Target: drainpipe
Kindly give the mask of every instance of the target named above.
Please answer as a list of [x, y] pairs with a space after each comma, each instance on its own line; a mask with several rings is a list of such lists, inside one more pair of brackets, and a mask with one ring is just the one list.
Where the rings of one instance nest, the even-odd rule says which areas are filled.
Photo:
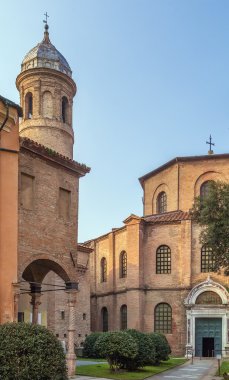
[[5, 125], [9, 117], [9, 106], [6, 102], [6, 115], [4, 120], [1, 126], [0, 127], [0, 133], [1, 131]]

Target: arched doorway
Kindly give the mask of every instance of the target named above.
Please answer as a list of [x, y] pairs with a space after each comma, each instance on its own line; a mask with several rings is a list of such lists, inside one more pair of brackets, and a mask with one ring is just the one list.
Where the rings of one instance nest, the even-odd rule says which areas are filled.
[[209, 276], [207, 280], [195, 286], [191, 291], [185, 301], [187, 322], [187, 341], [186, 348], [193, 351], [194, 355], [197, 356], [211, 357], [220, 354], [224, 355], [226, 350], [228, 350], [229, 342], [229, 319], [227, 315], [228, 313], [228, 292], [221, 284], [214, 282]]
[[[18, 315], [20, 316], [21, 308], [26, 306], [30, 308], [30, 322], [43, 324], [55, 333], [54, 327], [55, 325], [55, 312], [51, 313], [50, 310], [50, 303], [55, 301], [56, 296], [54, 295], [60, 291], [65, 298], [65, 310], [61, 310], [64, 317], [63, 323], [66, 329], [65, 340], [59, 339], [61, 340], [67, 342], [67, 360], [69, 372], [71, 374], [75, 367], [75, 354], [74, 345], [75, 341], [76, 321], [75, 315], [76, 307], [76, 296], [78, 288], [77, 276], [72, 273], [68, 273], [65, 267], [58, 262], [53, 260], [43, 258], [39, 258], [28, 263], [27, 264], [21, 275], [21, 280], [19, 281], [20, 289], [19, 311]], [[40, 318], [42, 307], [42, 302], [46, 306], [47, 317], [46, 322]], [[50, 312], [50, 316], [47, 316], [48, 312]], [[56, 311], [55, 306], [52, 310]], [[53, 323], [49, 322], [53, 319]]]

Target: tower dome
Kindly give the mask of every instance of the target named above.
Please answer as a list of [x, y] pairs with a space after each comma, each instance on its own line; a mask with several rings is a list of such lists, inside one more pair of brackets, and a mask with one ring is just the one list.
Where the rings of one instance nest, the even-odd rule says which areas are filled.
[[76, 85], [72, 78], [72, 71], [67, 61], [63, 56], [50, 41], [47, 22], [45, 23], [44, 39], [28, 52], [23, 60], [21, 67], [21, 71], [16, 80], [16, 86], [20, 93], [20, 100], [23, 111], [23, 117], [19, 127], [20, 136], [29, 138], [67, 157], [72, 158], [73, 154], [74, 133], [72, 126], [72, 112], [73, 98], [77, 90]]
[[22, 62], [21, 71], [23, 71], [34, 68], [41, 68], [41, 67], [54, 69], [66, 74], [71, 77], [72, 73], [71, 69], [67, 61], [64, 57], [55, 47], [51, 42], [49, 38], [48, 25], [45, 25], [44, 39], [28, 52]]

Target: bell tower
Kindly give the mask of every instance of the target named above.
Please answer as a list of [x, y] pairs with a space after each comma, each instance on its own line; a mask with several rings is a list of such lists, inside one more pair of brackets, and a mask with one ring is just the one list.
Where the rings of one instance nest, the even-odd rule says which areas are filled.
[[77, 90], [76, 85], [72, 78], [72, 72], [70, 66], [66, 60], [50, 41], [47, 21], [46, 21], [43, 41], [37, 45], [27, 53], [21, 65], [21, 71], [16, 80], [16, 86], [20, 93], [20, 102], [23, 109], [23, 118], [20, 124], [19, 129], [20, 136], [29, 138], [61, 154], [62, 155], [72, 159], [73, 155], [74, 134], [72, 126], [72, 114], [73, 98]]

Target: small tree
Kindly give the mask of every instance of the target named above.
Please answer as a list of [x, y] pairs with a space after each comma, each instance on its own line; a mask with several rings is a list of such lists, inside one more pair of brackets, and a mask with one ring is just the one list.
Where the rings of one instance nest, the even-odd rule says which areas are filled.
[[153, 364], [155, 361], [155, 347], [154, 343], [150, 338], [148, 334], [140, 332], [134, 329], [130, 329], [125, 331], [129, 334], [130, 334], [137, 344], [138, 346], [138, 352], [134, 360], [127, 361], [127, 369], [132, 370], [149, 365]]
[[95, 332], [87, 336], [84, 343], [83, 354], [84, 357], [93, 358], [99, 358], [99, 354], [98, 353], [95, 349], [95, 344], [97, 340], [101, 335], [103, 333], [99, 332]]
[[200, 235], [200, 240], [201, 244], [211, 247], [214, 257], [214, 270], [217, 271], [222, 267], [229, 271], [229, 184], [227, 183], [210, 181], [209, 184], [208, 193], [203, 197], [200, 196], [196, 198], [192, 210], [192, 217], [203, 229]]
[[53, 334], [43, 326], [24, 323], [8, 323], [6, 324], [0, 325], [0, 379], [9, 380], [15, 379], [22, 380], [67, 380], [67, 374], [65, 356], [61, 344]]
[[134, 339], [126, 332], [121, 331], [119, 332], [107, 332], [102, 334], [97, 340], [95, 344], [95, 349], [101, 357], [106, 357], [112, 371], [116, 371], [122, 368], [126, 368], [127, 361], [134, 359], [137, 355], [138, 349], [137, 345]]
[[153, 363], [155, 365], [159, 365], [161, 361], [165, 361], [169, 359], [169, 354], [171, 353], [171, 349], [166, 338], [163, 334], [159, 333], [152, 333], [148, 334], [151, 340], [155, 347], [155, 353], [156, 351], [155, 358], [155, 359]]

